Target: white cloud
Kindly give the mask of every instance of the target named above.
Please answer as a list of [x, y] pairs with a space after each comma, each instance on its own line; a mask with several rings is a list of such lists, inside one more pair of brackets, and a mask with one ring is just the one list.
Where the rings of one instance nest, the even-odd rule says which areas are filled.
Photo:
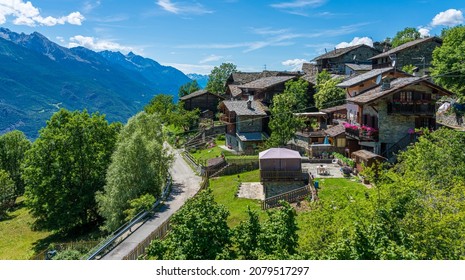
[[294, 1], [288, 2], [283, 2], [270, 5], [273, 6], [271, 7], [282, 9], [297, 8], [316, 7], [323, 5], [326, 1], [327, 0], [298, 0]]
[[421, 37], [429, 37], [430, 35], [430, 29], [429, 29], [425, 27], [422, 27], [418, 28], [418, 30], [419, 34], [420, 32]]
[[465, 21], [462, 11], [454, 9], [450, 9], [443, 12], [438, 13], [433, 19], [431, 23], [431, 26], [435, 27], [436, 26], [441, 26], [441, 25], [445, 26], [449, 26], [449, 27], [461, 24]]
[[307, 62], [307, 60], [303, 59], [291, 59], [281, 62], [282, 65], [292, 67], [291, 71], [300, 71], [302, 68], [302, 64]]
[[201, 64], [204, 64], [210, 62], [218, 61], [222, 59], [224, 57], [222, 56], [215, 55], [211, 55], [205, 58], [198, 62]]
[[30, 1], [25, 2], [22, 0], [0, 0], [0, 25], [6, 22], [8, 17], [14, 17], [13, 23], [16, 25], [20, 25], [37, 26], [35, 25], [53, 26], [59, 24], [65, 24], [67, 23], [75, 25], [81, 25], [85, 18], [80, 12], [73, 12], [66, 16], [59, 17], [57, 18], [49, 16], [45, 17], [45, 18], [41, 16], [38, 8], [34, 7]]
[[101, 5], [101, 1], [97, 0], [98, 1], [87, 1], [83, 4], [83, 8], [82, 8], [84, 13], [88, 13], [90, 12]]
[[182, 2], [177, 2], [175, 3], [170, 0], [159, 0], [155, 3], [166, 11], [175, 14], [190, 14], [199, 15], [213, 13], [213, 11], [211, 11], [205, 8], [205, 7], [198, 3]]
[[112, 41], [107, 40], [103, 40], [96, 38], [92, 37], [88, 37], [80, 35], [72, 36], [68, 45], [69, 48], [81, 46], [90, 49], [97, 51], [110, 50], [114, 51], [129, 52], [134, 50], [134, 48], [121, 45]]
[[354, 37], [354, 39], [350, 42], [342, 42], [336, 45], [336, 49], [343, 48], [356, 45], [363, 44], [373, 47], [373, 41], [371, 38], [367, 37]]

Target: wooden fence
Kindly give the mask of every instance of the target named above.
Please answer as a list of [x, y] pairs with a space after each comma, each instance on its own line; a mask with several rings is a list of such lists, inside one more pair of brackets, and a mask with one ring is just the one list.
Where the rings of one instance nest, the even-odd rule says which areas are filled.
[[145, 254], [146, 249], [154, 239], [163, 239], [166, 235], [170, 229], [170, 218], [169, 218], [163, 223], [155, 230], [141, 242], [131, 251], [124, 257], [123, 256], [123, 260], [136, 260], [141, 256]]
[[[170, 223], [171, 216], [148, 236], [123, 258], [123, 260], [137, 260], [140, 256], [145, 255], [146, 248], [148, 248], [151, 242], [155, 239], [163, 239], [171, 228]], [[193, 196], [197, 195], [200, 191], [205, 189], [209, 187], [209, 177], [204, 176], [200, 184], [200, 188], [198, 192]]]
[[311, 194], [311, 189], [310, 185], [307, 185], [307, 186], [288, 192], [265, 199], [262, 203], [262, 209], [265, 210], [276, 207], [280, 206], [280, 201], [282, 200], [286, 201], [290, 203], [302, 200], [304, 199]]

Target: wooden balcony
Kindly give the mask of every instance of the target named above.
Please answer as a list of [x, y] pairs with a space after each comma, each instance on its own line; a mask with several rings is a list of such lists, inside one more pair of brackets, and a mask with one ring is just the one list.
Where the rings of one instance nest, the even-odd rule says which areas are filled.
[[308, 178], [308, 170], [304, 169], [303, 170], [297, 171], [266, 171], [260, 170], [260, 179], [262, 182], [267, 181], [298, 181], [307, 180]]
[[393, 103], [388, 103], [388, 107], [387, 110], [388, 114], [392, 114], [413, 115], [435, 115], [436, 110], [435, 105], [435, 104], [427, 102], [404, 103], [396, 102], [391, 102]]
[[362, 141], [366, 141], [370, 142], [372, 141], [377, 142], [378, 140], [378, 135], [379, 135], [378, 131], [371, 132], [364, 130], [360, 127], [355, 128], [357, 129], [349, 128], [347, 128], [345, 129], [346, 135], [354, 139], [356, 139]]

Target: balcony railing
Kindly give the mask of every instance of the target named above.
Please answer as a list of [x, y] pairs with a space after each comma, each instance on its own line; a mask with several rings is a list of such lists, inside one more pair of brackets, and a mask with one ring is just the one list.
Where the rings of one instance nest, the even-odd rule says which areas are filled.
[[434, 115], [436, 111], [435, 104], [427, 103], [428, 102], [419, 103], [421, 102], [415, 103], [397, 103], [393, 102], [395, 103], [388, 103], [388, 114], [393, 114], [416, 115]]
[[378, 131], [370, 131], [360, 128], [362, 127], [357, 126], [356, 128], [346, 127], [345, 129], [346, 135], [347, 135], [352, 138], [363, 141], [378, 141], [378, 135], [379, 135]]
[[265, 181], [286, 181], [293, 180], [297, 181], [306, 180], [308, 177], [308, 170], [304, 169], [303, 170], [297, 171], [266, 171], [260, 170], [260, 177], [262, 182]]

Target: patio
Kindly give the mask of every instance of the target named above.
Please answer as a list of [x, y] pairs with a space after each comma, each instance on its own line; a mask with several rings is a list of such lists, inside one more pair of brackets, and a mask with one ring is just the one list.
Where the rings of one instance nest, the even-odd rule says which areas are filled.
[[306, 169], [311, 173], [314, 178], [344, 178], [343, 174], [340, 170], [341, 166], [337, 164], [333, 163], [302, 163], [302, 169]]

